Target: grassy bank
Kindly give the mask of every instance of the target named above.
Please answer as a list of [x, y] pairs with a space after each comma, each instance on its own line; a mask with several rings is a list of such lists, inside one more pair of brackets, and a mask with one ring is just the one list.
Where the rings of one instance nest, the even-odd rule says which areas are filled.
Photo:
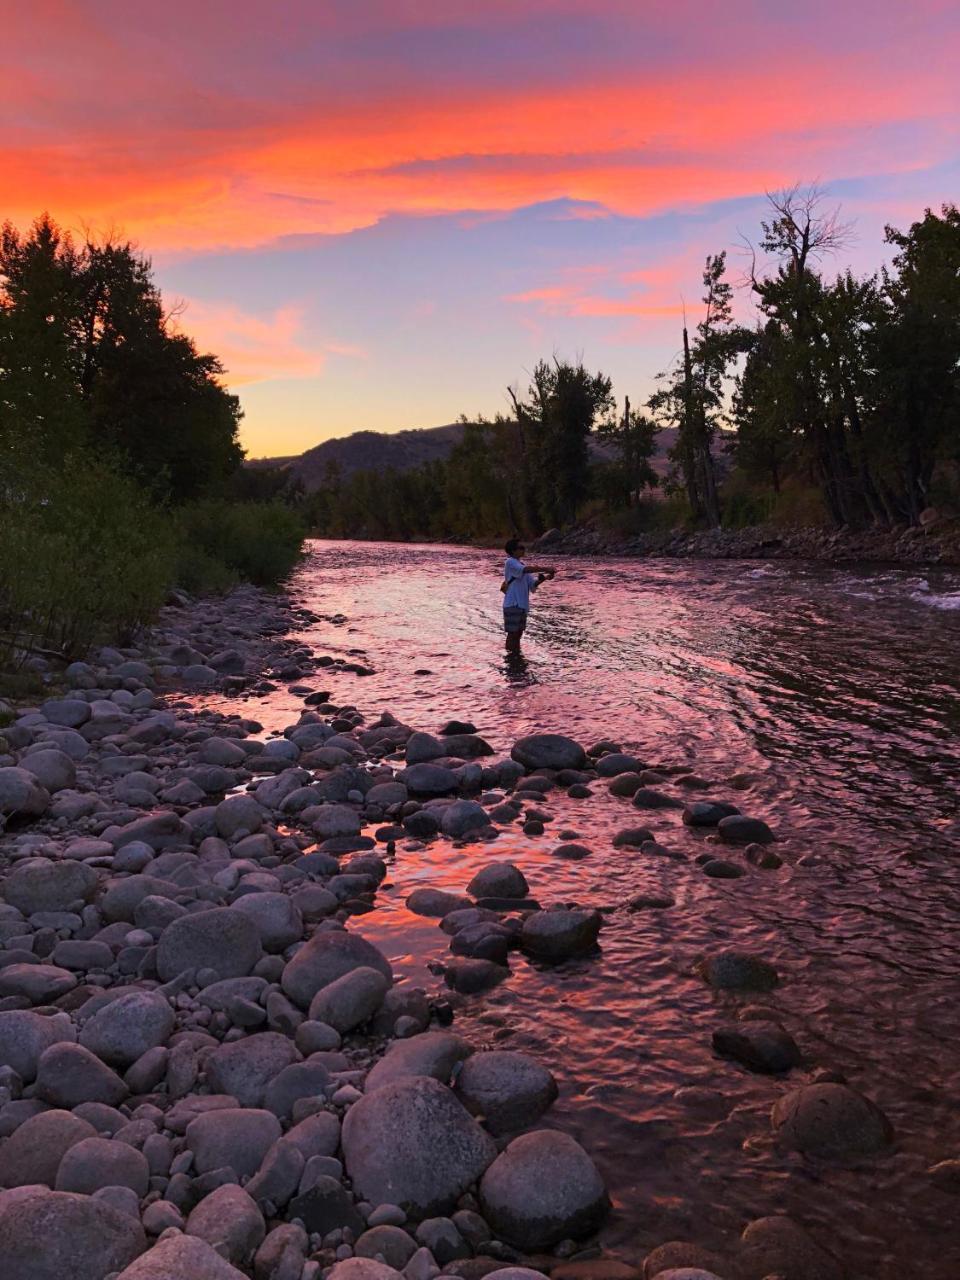
[[78, 459], [59, 469], [18, 469], [0, 491], [0, 669], [13, 673], [34, 655], [80, 658], [96, 643], [128, 643], [140, 627], [152, 620], [174, 586], [195, 593], [223, 592], [242, 580], [268, 586], [282, 581], [298, 559], [305, 529], [296, 513], [281, 504], [205, 499], [176, 509], [156, 504], [142, 485], [103, 461]]

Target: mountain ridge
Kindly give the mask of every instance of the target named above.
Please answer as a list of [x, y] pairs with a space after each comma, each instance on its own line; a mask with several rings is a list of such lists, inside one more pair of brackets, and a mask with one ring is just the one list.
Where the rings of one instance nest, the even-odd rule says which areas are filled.
[[[390, 468], [400, 471], [410, 470], [431, 462], [444, 461], [462, 437], [466, 424], [457, 422], [430, 428], [413, 428], [390, 433], [364, 430], [323, 441], [298, 455], [247, 459], [245, 465], [251, 469], [277, 468], [285, 471], [309, 493], [321, 488], [333, 470], [343, 477], [365, 470], [383, 471]], [[657, 433], [657, 450], [651, 463], [659, 475], [665, 475], [669, 465], [667, 455], [675, 440], [676, 429], [666, 428]], [[594, 455], [605, 456], [609, 450], [595, 437], [590, 441]]]

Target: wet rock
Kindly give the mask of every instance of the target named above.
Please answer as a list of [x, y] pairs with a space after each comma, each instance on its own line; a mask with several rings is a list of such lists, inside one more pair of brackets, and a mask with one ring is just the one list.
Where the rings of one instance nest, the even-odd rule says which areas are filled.
[[215, 1189], [194, 1208], [186, 1221], [185, 1235], [203, 1240], [227, 1260], [240, 1266], [246, 1266], [265, 1237], [265, 1224], [260, 1210], [246, 1191], [233, 1184], [227, 1184]]
[[714, 1032], [712, 1039], [713, 1048], [720, 1056], [738, 1061], [752, 1070], [765, 1073], [783, 1073], [801, 1064], [802, 1058], [799, 1049], [792, 1037], [776, 1024], [762, 1021], [748, 1021], [735, 1026], [723, 1028]]
[[411, 734], [405, 745], [404, 754], [405, 761], [409, 766], [431, 761], [450, 754], [439, 739], [428, 733], [418, 731]]
[[410, 1077], [429, 1076], [443, 1083], [448, 1083], [458, 1064], [468, 1058], [473, 1051], [469, 1042], [453, 1032], [431, 1031], [393, 1042], [385, 1055], [369, 1072], [364, 1088], [368, 1093], [384, 1086]]
[[744, 850], [744, 857], [752, 865], [765, 870], [779, 869], [783, 864], [783, 860], [780, 855], [773, 850], [762, 845], [750, 843]]
[[269, 953], [282, 952], [302, 938], [304, 929], [302, 914], [290, 897], [282, 892], [247, 893], [234, 900], [232, 908], [241, 912], [253, 921], [259, 934], [262, 947]]
[[512, 758], [526, 768], [532, 770], [543, 768], [559, 770], [564, 769], [583, 769], [587, 763], [586, 754], [582, 746], [571, 738], [556, 734], [534, 734], [522, 738], [516, 742], [511, 752]]
[[381, 971], [368, 967], [362, 966], [343, 975], [319, 990], [311, 1002], [308, 1016], [312, 1020], [324, 1023], [341, 1033], [347, 1032], [369, 1021], [376, 1014], [391, 984]]
[[870, 1099], [844, 1084], [823, 1082], [803, 1086], [781, 1097], [774, 1105], [771, 1117], [772, 1125], [781, 1142], [808, 1155], [829, 1159], [845, 1159], [876, 1154], [893, 1142], [893, 1128], [886, 1116]]
[[45, 1050], [39, 1060], [35, 1089], [36, 1096], [56, 1107], [71, 1109], [86, 1102], [98, 1102], [115, 1107], [126, 1098], [128, 1091], [121, 1078], [87, 1049], [78, 1044], [58, 1043]]
[[250, 1176], [257, 1172], [268, 1150], [281, 1135], [280, 1121], [271, 1112], [261, 1109], [226, 1108], [204, 1112], [190, 1121], [186, 1129], [186, 1146], [193, 1153], [195, 1166], [200, 1173], [228, 1167], [241, 1177]]
[[150, 1173], [148, 1163], [142, 1152], [122, 1141], [114, 1141], [96, 1136], [85, 1139], [74, 1145], [65, 1153], [58, 1169], [55, 1190], [91, 1195], [105, 1187], [127, 1187], [140, 1199], [147, 1193]]
[[623, 829], [616, 833], [613, 839], [613, 847], [640, 847], [644, 844], [653, 840], [653, 836], [649, 829], [642, 827], [633, 827]]
[[609, 1201], [601, 1178], [593, 1162], [581, 1146], [564, 1133], [543, 1130], [522, 1135], [511, 1142], [486, 1171], [480, 1183], [481, 1211], [496, 1235], [525, 1250], [544, 1249], [566, 1238], [581, 1239], [597, 1229], [609, 1209]]
[[188, 914], [175, 921], [164, 930], [157, 948], [157, 974], [166, 983], [186, 971], [212, 970], [220, 979], [247, 976], [263, 955], [258, 927], [248, 916], [233, 908], [215, 908], [210, 910]]
[[259, 1107], [262, 1103], [269, 1083], [284, 1069], [296, 1061], [297, 1055], [294, 1045], [286, 1036], [275, 1032], [264, 1032], [218, 1046], [207, 1060], [207, 1080], [213, 1091], [234, 1096], [243, 1107]]
[[149, 1050], [166, 1042], [175, 1028], [175, 1016], [168, 1002], [161, 994], [150, 991], [131, 991], [117, 996], [84, 1023], [78, 1041], [110, 1066], [124, 1069], [130, 1066]]
[[97, 886], [96, 870], [84, 863], [70, 860], [54, 861], [47, 859], [38, 859], [19, 864], [6, 878], [3, 884], [3, 899], [27, 917], [40, 912], [68, 911], [75, 902], [90, 900]]
[[438, 834], [440, 829], [440, 820], [437, 814], [425, 809], [408, 814], [403, 820], [403, 829], [408, 835], [420, 839], [428, 839]]
[[645, 1258], [642, 1272], [644, 1280], [662, 1280], [670, 1275], [687, 1271], [700, 1280], [727, 1276], [730, 1272], [725, 1260], [717, 1254], [695, 1243], [680, 1241], [670, 1241], [654, 1249]]
[[223, 1258], [205, 1241], [193, 1236], [181, 1234], [173, 1234], [160, 1240], [149, 1250], [119, 1274], [115, 1280], [246, 1280], [244, 1274]]
[[16, 1187], [42, 1184], [52, 1188], [63, 1156], [70, 1148], [83, 1140], [96, 1137], [96, 1129], [88, 1122], [66, 1110], [45, 1110], [26, 1120], [8, 1137], [0, 1142], [0, 1187]]
[[490, 990], [509, 977], [510, 973], [509, 969], [489, 959], [464, 957], [456, 959], [447, 966], [444, 972], [444, 980], [449, 987], [461, 994], [476, 994]]
[[0, 814], [20, 818], [38, 817], [46, 811], [50, 803], [50, 795], [26, 768], [12, 767], [0, 767]]
[[743, 867], [725, 860], [716, 858], [709, 858], [702, 863], [701, 867], [703, 874], [710, 878], [717, 879], [734, 879], [743, 877], [747, 873]]
[[[146, 1239], [139, 1221], [115, 1209], [100, 1199], [68, 1193], [47, 1192], [19, 1201], [0, 1214], [0, 1275], [15, 1280], [103, 1280], [124, 1268], [146, 1249]], [[196, 1272], [193, 1280], [202, 1280]]]
[[633, 806], [639, 809], [658, 810], [684, 808], [684, 802], [676, 797], [652, 788], [643, 786], [637, 789], [633, 795]]
[[668, 909], [675, 906], [675, 900], [671, 895], [663, 894], [640, 894], [632, 897], [626, 902], [626, 911], [633, 913], [646, 910], [655, 910]]
[[730, 803], [710, 801], [697, 801], [686, 805], [683, 810], [682, 819], [685, 825], [697, 827], [717, 826], [720, 822], [726, 818], [739, 815], [739, 809]]
[[448, 794], [456, 790], [458, 785], [455, 773], [447, 767], [428, 763], [421, 763], [409, 766], [398, 774], [398, 781], [402, 782], [412, 793], [423, 795], [439, 795]]
[[473, 903], [470, 898], [441, 890], [424, 887], [416, 889], [407, 897], [405, 904], [408, 910], [422, 916], [442, 918], [453, 912], [472, 907]]
[[493, 862], [481, 868], [473, 877], [467, 886], [467, 892], [477, 898], [491, 897], [524, 899], [529, 891], [528, 883], [522, 873], [514, 864], [507, 862]]
[[725, 843], [742, 845], [757, 844], [764, 845], [773, 842], [775, 837], [768, 825], [762, 820], [737, 814], [723, 818], [718, 825], [718, 834]]
[[760, 957], [734, 950], [724, 950], [707, 957], [697, 966], [700, 973], [711, 986], [723, 990], [769, 991], [778, 985], [779, 977], [775, 967]]
[[552, 856], [571, 861], [579, 861], [591, 856], [592, 851], [587, 847], [578, 843], [572, 842], [559, 845], [552, 850]]
[[782, 1215], [776, 1215], [754, 1221], [747, 1226], [742, 1235], [738, 1264], [745, 1280], [761, 1280], [770, 1275], [782, 1275], [791, 1280], [844, 1280], [845, 1271], [836, 1258], [819, 1244], [806, 1230], [790, 1218]]
[[558, 962], [590, 950], [596, 945], [601, 925], [601, 918], [598, 912], [582, 908], [562, 908], [534, 912], [525, 918], [520, 934], [520, 940], [523, 950], [542, 959]]
[[11, 1067], [25, 1084], [29, 1084], [35, 1079], [40, 1056], [46, 1048], [55, 1043], [76, 1041], [76, 1031], [66, 1014], [47, 1016], [28, 1010], [0, 1010], [0, 1067]]
[[296, 953], [283, 970], [281, 985], [286, 995], [302, 1009], [307, 1009], [318, 990], [354, 969], [368, 967], [377, 970], [392, 984], [392, 972], [388, 960], [374, 945], [358, 934], [344, 930], [330, 930], [317, 933]]
[[454, 1085], [456, 1094], [471, 1113], [481, 1119], [494, 1135], [509, 1132], [532, 1125], [549, 1107], [557, 1096], [557, 1084], [551, 1073], [534, 1059], [522, 1053], [502, 1050], [475, 1053], [463, 1062]]
[[441, 817], [441, 829], [444, 835], [455, 839], [464, 837], [489, 825], [489, 818], [486, 810], [478, 802], [467, 800], [457, 800], [443, 809]]
[[628, 773], [638, 773], [643, 767], [642, 762], [630, 754], [611, 752], [601, 757], [597, 762], [596, 767], [598, 775], [602, 778], [609, 778]]
[[342, 1141], [347, 1171], [358, 1193], [373, 1204], [394, 1203], [420, 1216], [444, 1212], [454, 1207], [456, 1200], [478, 1179], [497, 1154], [494, 1144], [447, 1088], [432, 1078], [420, 1076], [396, 1080], [365, 1094], [348, 1112], [343, 1124]]
[[636, 773], [621, 773], [613, 778], [608, 787], [609, 794], [617, 797], [626, 798], [632, 797], [643, 785], [640, 775]]
[[361, 829], [360, 815], [356, 810], [346, 805], [338, 804], [321, 806], [311, 818], [311, 829], [318, 838], [323, 839], [346, 836], [358, 836]]

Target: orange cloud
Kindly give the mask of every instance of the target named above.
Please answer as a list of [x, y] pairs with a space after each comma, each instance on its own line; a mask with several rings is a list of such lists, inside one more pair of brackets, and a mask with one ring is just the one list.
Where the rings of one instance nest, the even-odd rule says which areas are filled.
[[301, 331], [303, 307], [286, 306], [265, 317], [250, 314], [233, 305], [194, 301], [187, 302], [183, 315], [184, 327], [196, 340], [201, 350], [209, 347], [217, 351], [225, 367], [227, 384], [233, 387], [276, 379], [315, 377], [322, 373], [328, 354], [360, 358], [365, 354], [360, 347], [330, 341], [317, 347], [306, 346]]
[[[36, 57], [15, 65], [0, 86], [0, 103], [15, 122], [0, 142], [6, 211], [21, 222], [48, 206], [65, 220], [122, 229], [150, 248], [181, 251], [259, 245], [285, 235], [347, 232], [373, 223], [388, 213], [489, 212], [563, 198], [584, 202], [591, 217], [610, 211], [636, 216], [752, 193], [806, 176], [854, 176], [933, 164], [950, 154], [957, 141], [956, 38], [942, 42], [921, 77], [872, 52], [841, 47], [778, 51], [776, 61], [727, 51], [723, 68], [706, 75], [703, 65], [646, 65], [642, 74], [601, 74], [586, 59], [579, 78], [551, 85], [523, 80], [491, 83], [477, 67], [473, 82], [422, 79], [412, 85], [371, 79], [362, 93], [299, 86], [289, 95], [201, 85], [168, 50], [152, 64], [127, 66], [117, 41], [81, 18], [76, 5], [44, 3], [77, 46], [76, 61], [45, 76]], [[427, 6], [402, 5], [395, 22], [436, 23]], [[922, 125], [922, 134], [893, 145], [885, 130], [907, 121]], [[31, 36], [30, 17], [21, 17], [22, 39]], [[493, 22], [507, 11], [494, 5]]]

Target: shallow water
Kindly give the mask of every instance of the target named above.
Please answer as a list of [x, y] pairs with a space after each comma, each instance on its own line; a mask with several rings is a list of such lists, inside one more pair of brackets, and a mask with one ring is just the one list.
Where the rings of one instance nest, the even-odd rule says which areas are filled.
[[[639, 812], [598, 785], [588, 801], [553, 794], [548, 835], [531, 839], [510, 828], [493, 844], [398, 853], [388, 888], [356, 926], [387, 949], [399, 973], [436, 991], [427, 963], [447, 956], [446, 938], [433, 922], [406, 913], [402, 901], [417, 883], [460, 889], [491, 856], [517, 861], [541, 902], [573, 900], [607, 910], [599, 955], [548, 971], [514, 955], [512, 978], [494, 993], [466, 1001], [457, 1021], [476, 1040], [530, 1051], [555, 1070], [562, 1097], [546, 1121], [576, 1135], [598, 1160], [616, 1203], [602, 1242], [630, 1261], [667, 1239], [685, 1238], [728, 1251], [748, 1220], [788, 1211], [838, 1252], [854, 1278], [955, 1280], [960, 1273], [959, 1198], [932, 1188], [924, 1170], [937, 1160], [960, 1156], [960, 745], [960, 575], [767, 563], [566, 559], [535, 599], [523, 668], [506, 666], [499, 627], [498, 556], [446, 546], [316, 543], [294, 583], [294, 597], [326, 618], [301, 635], [318, 653], [369, 659], [373, 676], [319, 672], [310, 683], [373, 717], [385, 708], [415, 727], [434, 731], [450, 716], [472, 720], [499, 752], [532, 729], [566, 732], [586, 743], [612, 737], [653, 766], [685, 766], [710, 785], [689, 795], [732, 799], [746, 813], [767, 819], [782, 838], [783, 869], [725, 882], [706, 878], [694, 862], [667, 862], [611, 847], [612, 833], [626, 825], [650, 825], [661, 842], [692, 856], [707, 846], [670, 811]], [[840, 1071], [885, 1109], [898, 1131], [893, 1153], [845, 1169], [778, 1152], [770, 1141], [769, 1110], [777, 1097], [821, 1067]], [[753, 999], [712, 992], [691, 971], [699, 954], [733, 944], [774, 960], [784, 980], [765, 1002], [799, 1042], [808, 1063], [786, 1079], [758, 1076], [712, 1055], [710, 1033]], [[275, 730], [297, 719], [303, 700], [281, 691], [242, 703], [243, 712]], [[575, 829], [594, 854], [576, 864], [552, 857], [559, 829]], [[674, 895], [674, 908], [630, 914], [622, 903], [646, 889]]]

